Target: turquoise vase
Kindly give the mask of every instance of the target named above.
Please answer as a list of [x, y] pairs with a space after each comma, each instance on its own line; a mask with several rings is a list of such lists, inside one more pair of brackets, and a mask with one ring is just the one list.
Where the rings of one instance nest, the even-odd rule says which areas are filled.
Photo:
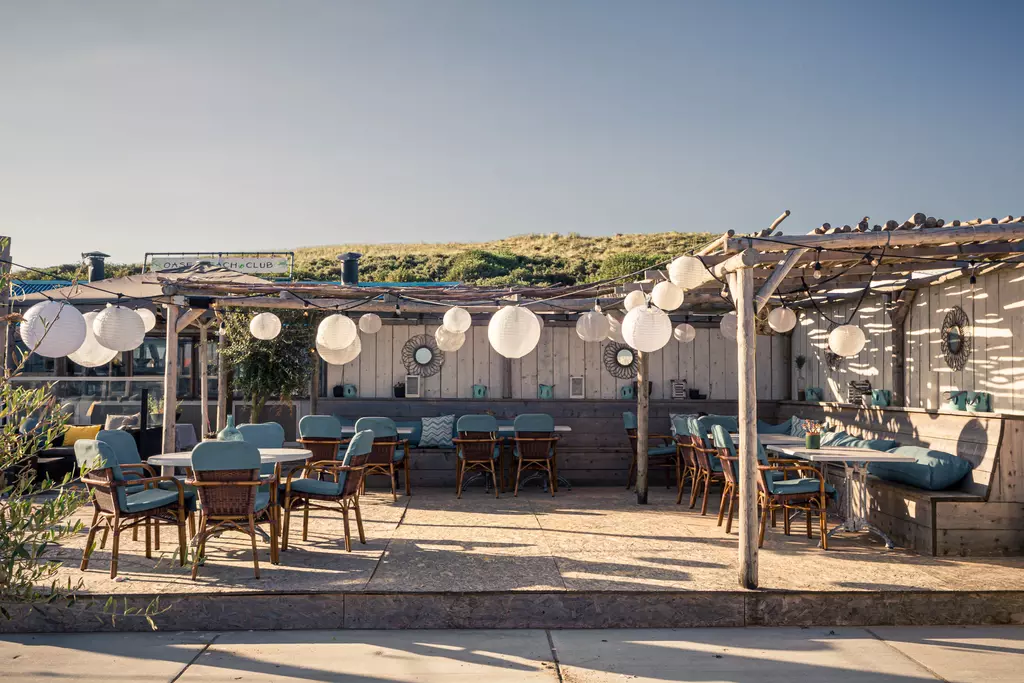
[[217, 441], [243, 441], [243, 434], [236, 428], [234, 418], [233, 416], [228, 415], [225, 428], [220, 431], [217, 435]]

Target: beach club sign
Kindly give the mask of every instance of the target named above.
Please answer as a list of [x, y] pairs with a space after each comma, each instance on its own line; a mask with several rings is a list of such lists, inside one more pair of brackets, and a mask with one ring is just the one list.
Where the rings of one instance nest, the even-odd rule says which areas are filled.
[[242, 273], [259, 274], [290, 273], [293, 254], [287, 253], [251, 254], [243, 253], [195, 253], [193, 254], [147, 254], [148, 271], [154, 272], [174, 270], [191, 267], [200, 262], [208, 263]]

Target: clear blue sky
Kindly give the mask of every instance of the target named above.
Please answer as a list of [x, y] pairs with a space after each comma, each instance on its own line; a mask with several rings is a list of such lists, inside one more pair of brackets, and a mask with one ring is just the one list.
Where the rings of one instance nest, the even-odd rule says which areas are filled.
[[104, 249], [118, 261], [138, 260], [146, 250], [263, 249], [346, 242], [479, 240], [532, 232], [614, 233], [677, 230], [757, 230], [789, 207], [786, 233], [804, 232], [823, 221], [904, 219], [916, 210], [950, 218], [1024, 213], [1024, 47], [1020, 44], [1021, 2], [730, 2], [368, 1], [67, 2], [0, 0], [0, 232], [14, 236], [15, 259], [35, 265], [74, 260], [84, 250]]

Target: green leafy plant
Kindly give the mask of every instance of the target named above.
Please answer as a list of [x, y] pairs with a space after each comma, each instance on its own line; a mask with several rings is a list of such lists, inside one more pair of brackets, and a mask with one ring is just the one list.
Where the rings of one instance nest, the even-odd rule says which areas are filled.
[[251, 401], [252, 419], [257, 420], [266, 401], [276, 399], [287, 401], [307, 390], [313, 369], [311, 349], [314, 345], [316, 325], [320, 320], [301, 311], [276, 311], [282, 322], [282, 332], [273, 340], [260, 340], [253, 337], [248, 329], [252, 314], [247, 310], [225, 311], [223, 318], [228, 343], [221, 360], [233, 368], [233, 387]]

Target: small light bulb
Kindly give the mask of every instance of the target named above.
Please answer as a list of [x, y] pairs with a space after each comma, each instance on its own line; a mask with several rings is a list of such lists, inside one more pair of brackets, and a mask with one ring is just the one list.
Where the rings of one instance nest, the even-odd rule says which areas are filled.
[[815, 262], [813, 270], [813, 275], [814, 279], [822, 279], [822, 268], [820, 262]]
[[969, 282], [972, 287], [973, 288], [976, 284], [977, 280], [976, 276], [972, 273], [969, 279]]

